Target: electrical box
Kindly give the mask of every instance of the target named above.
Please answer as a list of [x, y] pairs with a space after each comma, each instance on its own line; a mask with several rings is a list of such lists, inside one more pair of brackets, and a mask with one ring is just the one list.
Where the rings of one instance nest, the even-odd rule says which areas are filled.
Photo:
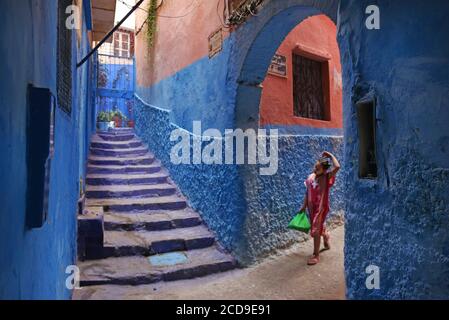
[[28, 85], [27, 122], [26, 133], [27, 137], [26, 158], [27, 164], [26, 223], [28, 228], [39, 228], [43, 226], [48, 217], [51, 164], [54, 154], [54, 134], [55, 110], [56, 100], [50, 89], [44, 88], [37, 88], [32, 85]]

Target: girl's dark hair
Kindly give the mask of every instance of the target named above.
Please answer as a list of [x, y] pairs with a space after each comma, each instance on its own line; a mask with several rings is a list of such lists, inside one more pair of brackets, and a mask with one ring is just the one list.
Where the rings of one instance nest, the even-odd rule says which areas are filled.
[[331, 166], [331, 165], [328, 158], [321, 158], [317, 161], [323, 166], [324, 170], [328, 170]]

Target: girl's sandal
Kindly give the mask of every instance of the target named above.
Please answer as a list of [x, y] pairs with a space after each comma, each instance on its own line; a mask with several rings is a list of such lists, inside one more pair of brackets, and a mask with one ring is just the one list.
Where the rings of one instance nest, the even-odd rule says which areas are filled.
[[330, 239], [330, 235], [329, 234], [325, 234], [323, 237], [324, 241], [324, 247], [323, 251], [326, 251], [331, 249], [330, 242], [329, 244]]
[[319, 256], [314, 255], [312, 256], [308, 259], [308, 260], [307, 264], [310, 265], [314, 265], [318, 264], [320, 259], [319, 260]]

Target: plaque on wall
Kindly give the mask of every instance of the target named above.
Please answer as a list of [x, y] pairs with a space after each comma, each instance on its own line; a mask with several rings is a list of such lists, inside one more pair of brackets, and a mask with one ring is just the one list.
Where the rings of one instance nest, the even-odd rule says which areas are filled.
[[209, 58], [212, 58], [222, 50], [223, 38], [222, 29], [220, 28], [209, 36]]
[[287, 61], [286, 56], [281, 55], [279, 54], [275, 54], [269, 67], [268, 73], [272, 75], [278, 76], [281, 77], [287, 77]]

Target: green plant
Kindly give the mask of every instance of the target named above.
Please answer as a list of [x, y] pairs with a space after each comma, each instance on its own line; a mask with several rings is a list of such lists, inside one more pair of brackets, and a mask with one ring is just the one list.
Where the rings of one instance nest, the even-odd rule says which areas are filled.
[[98, 113], [97, 118], [97, 122], [109, 122], [111, 121], [111, 117], [110, 112], [102, 111]]
[[155, 37], [157, 21], [158, 0], [150, 0], [150, 3], [147, 11], [148, 11], [147, 17], [146, 19], [147, 27], [146, 31], [147, 43], [149, 49], [153, 47]]
[[258, 8], [262, 5], [265, 0], [246, 0], [246, 1], [242, 3], [242, 5], [230, 13], [228, 20], [229, 25], [233, 26], [237, 26], [244, 23], [250, 16], [256, 16]]
[[110, 116], [112, 120], [116, 115], [119, 119], [123, 119], [126, 118], [124, 114], [119, 110], [114, 110], [110, 112]]

